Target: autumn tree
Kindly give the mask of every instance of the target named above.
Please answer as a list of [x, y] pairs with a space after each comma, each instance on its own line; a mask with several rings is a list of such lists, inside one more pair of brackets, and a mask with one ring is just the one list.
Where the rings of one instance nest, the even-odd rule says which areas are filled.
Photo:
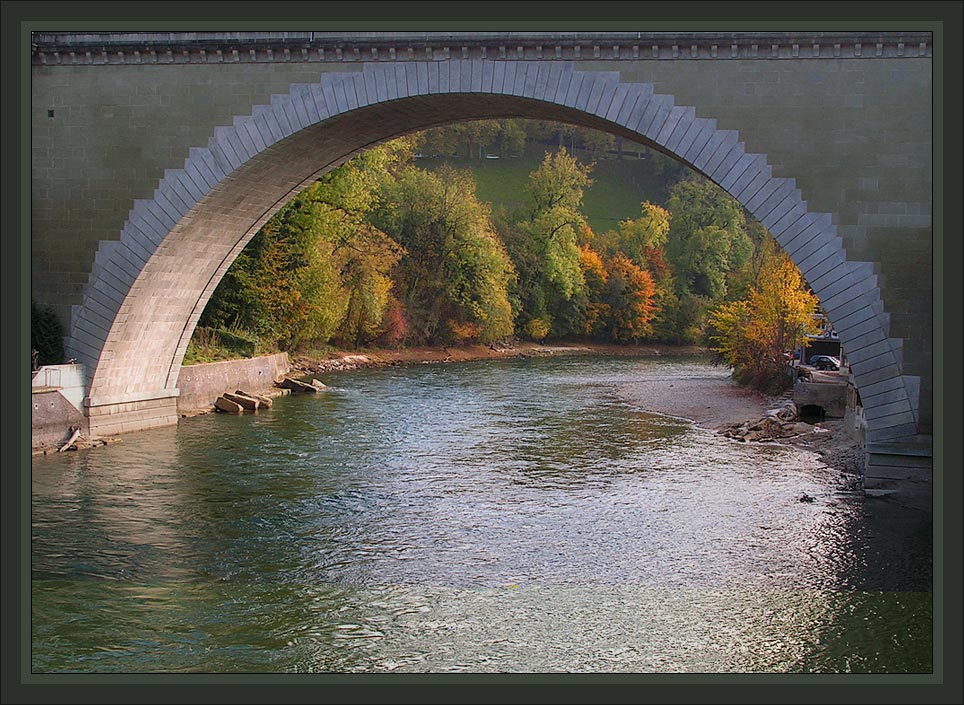
[[605, 305], [607, 315], [601, 318], [596, 327], [603, 335], [616, 342], [637, 342], [653, 333], [652, 323], [655, 312], [655, 285], [650, 274], [636, 265], [629, 257], [619, 254], [607, 261], [607, 277], [601, 295], [601, 301]]
[[603, 331], [610, 318], [610, 305], [604, 301], [604, 293], [609, 274], [600, 255], [588, 243], [580, 246], [580, 266], [586, 286], [587, 303], [581, 333], [588, 335], [596, 335]]
[[[376, 147], [324, 175], [281, 209], [258, 232], [228, 270], [211, 299], [200, 321], [201, 325], [245, 331], [261, 339], [263, 347], [286, 350], [325, 343], [340, 330], [355, 343], [376, 332], [386, 305], [386, 277], [397, 259], [398, 246], [372, 229], [367, 220], [379, 201], [382, 184], [398, 166], [408, 161], [414, 145], [411, 139], [402, 139]], [[351, 322], [343, 326], [350, 310]]]
[[344, 306], [344, 315], [336, 335], [339, 340], [356, 348], [368, 343], [384, 333], [383, 318], [392, 300], [394, 282], [390, 273], [405, 251], [394, 240], [375, 228], [369, 227], [358, 230], [354, 236], [339, 247], [334, 254], [333, 258], [339, 272]]
[[311, 209], [310, 194], [291, 202], [263, 226], [237, 258], [217, 287], [199, 322], [203, 327], [226, 328], [246, 332], [258, 338], [265, 347], [286, 350], [295, 346], [309, 330], [312, 335], [330, 334], [337, 327], [341, 313], [326, 307], [326, 302], [339, 301], [337, 275], [330, 262], [333, 246], [320, 240], [318, 231], [308, 213]]
[[475, 197], [475, 184], [470, 172], [445, 168], [433, 173], [410, 167], [400, 172], [394, 181], [386, 185], [384, 204], [375, 221], [407, 250], [396, 268], [396, 281], [404, 305], [410, 338], [418, 343], [453, 342], [471, 339], [490, 342], [512, 334], [513, 330], [512, 309], [508, 297], [508, 288], [515, 275], [513, 265], [490, 223], [487, 208]]
[[647, 273], [653, 286], [653, 292], [648, 298], [646, 324], [641, 327], [647, 331], [645, 337], [650, 338], [667, 339], [671, 335], [663, 330], [664, 319], [663, 310], [671, 311], [675, 308], [674, 278], [665, 251], [670, 229], [671, 215], [666, 209], [644, 200], [641, 204], [641, 217], [620, 221], [617, 228], [596, 237], [593, 246], [612, 260], [618, 256], [626, 256], [634, 266]]
[[805, 343], [808, 335], [816, 332], [815, 314], [818, 306], [818, 299], [807, 287], [799, 270], [785, 253], [779, 252], [764, 260], [755, 282], [745, 299], [724, 303], [710, 315], [710, 325], [715, 331], [713, 338], [716, 347], [727, 364], [734, 368], [734, 377], [740, 382], [775, 394], [790, 383], [786, 368], [786, 353]]

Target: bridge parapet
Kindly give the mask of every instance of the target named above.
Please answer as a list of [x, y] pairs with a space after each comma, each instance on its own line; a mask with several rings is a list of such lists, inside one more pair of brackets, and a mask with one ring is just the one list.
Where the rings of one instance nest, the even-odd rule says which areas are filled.
[[625, 61], [704, 60], [857, 59], [930, 57], [934, 48], [931, 32], [428, 32], [307, 32], [37, 32], [32, 35], [32, 62], [37, 65], [95, 65], [213, 63], [423, 61], [478, 58], [505, 60], [609, 60]]

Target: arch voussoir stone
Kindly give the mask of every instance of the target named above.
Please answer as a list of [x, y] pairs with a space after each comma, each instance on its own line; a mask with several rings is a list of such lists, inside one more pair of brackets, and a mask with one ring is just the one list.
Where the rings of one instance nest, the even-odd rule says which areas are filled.
[[[908, 436], [916, 415], [918, 378], [902, 374], [901, 341], [889, 337], [887, 316], [871, 264], [849, 261], [831, 214], [811, 212], [795, 180], [775, 173], [765, 154], [748, 153], [738, 131], [718, 128], [716, 119], [655, 90], [652, 83], [622, 81], [617, 71], [578, 71], [570, 61], [468, 59], [362, 63], [360, 69], [320, 73], [316, 82], [295, 84], [213, 131], [205, 145], [191, 148], [182, 168], [165, 171], [151, 200], [135, 201], [117, 241], [102, 241], [84, 291], [84, 303], [73, 309], [69, 353], [88, 365], [91, 430], [125, 428], [136, 423], [128, 410], [150, 426], [176, 419], [173, 406], [180, 363], [200, 314], [222, 276], [256, 230], [289, 198], [326, 171], [370, 145], [429, 125], [501, 114], [561, 120], [605, 128], [668, 153], [699, 170], [736, 198], [767, 227], [798, 265], [827, 310], [851, 361], [855, 382], [864, 395], [868, 439], [890, 439]], [[159, 409], [153, 417], [137, 404]], [[142, 349], [153, 339], [150, 356]]]
[[679, 146], [677, 152], [681, 160], [691, 166], [694, 161], [708, 144], [719, 132], [715, 119], [696, 118]]

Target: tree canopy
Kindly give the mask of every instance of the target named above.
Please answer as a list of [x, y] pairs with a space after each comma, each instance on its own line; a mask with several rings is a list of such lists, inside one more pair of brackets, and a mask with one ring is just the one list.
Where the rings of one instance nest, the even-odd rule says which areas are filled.
[[[472, 171], [443, 164], [421, 169], [415, 152], [482, 154], [494, 144], [513, 151], [536, 139], [593, 145], [592, 135], [577, 128], [505, 119], [452, 125], [374, 147], [326, 174], [272, 216], [237, 258], [215, 291], [201, 319], [198, 336], [234, 336], [255, 341], [258, 350], [299, 350], [334, 344], [342, 346], [489, 343], [516, 335], [535, 340], [579, 336], [618, 342], [716, 343], [729, 363], [742, 370], [761, 364], [771, 373], [782, 361], [782, 353], [805, 331], [814, 300], [796, 270], [763, 226], [748, 219], [741, 205], [708, 180], [692, 174], [675, 182], [664, 204], [641, 200], [638, 216], [621, 220], [606, 232], [594, 233], [581, 210], [595, 164], [581, 162], [563, 145], [549, 149], [529, 176], [523, 199], [513, 212], [479, 201]], [[613, 142], [598, 139], [599, 150]]]

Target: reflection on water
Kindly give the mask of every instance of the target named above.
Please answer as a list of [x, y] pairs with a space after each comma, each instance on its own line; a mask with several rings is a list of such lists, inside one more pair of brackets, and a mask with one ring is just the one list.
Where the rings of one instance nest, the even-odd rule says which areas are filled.
[[[254, 416], [211, 415], [182, 421], [181, 426], [128, 436], [122, 444], [64, 456], [36, 458], [33, 469], [33, 664], [36, 671], [352, 672], [356, 671], [587, 672], [931, 672], [931, 601], [926, 540], [916, 523], [908, 544], [882, 553], [900, 558], [879, 565], [867, 507], [809, 453], [786, 448], [737, 444], [679, 421], [642, 412], [614, 393], [619, 384], [651, 376], [724, 374], [702, 365], [677, 361], [550, 359], [383, 369], [333, 376], [327, 394], [282, 399]], [[803, 492], [817, 499], [812, 505], [796, 501]]]

